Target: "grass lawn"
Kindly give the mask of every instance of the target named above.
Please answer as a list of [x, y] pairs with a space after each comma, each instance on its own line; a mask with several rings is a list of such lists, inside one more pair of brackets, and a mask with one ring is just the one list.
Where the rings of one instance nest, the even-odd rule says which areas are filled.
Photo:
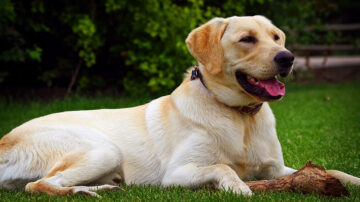
[[[297, 84], [291, 83], [287, 85], [287, 94], [284, 99], [271, 105], [277, 120], [277, 128], [279, 139], [282, 145], [285, 162], [287, 166], [299, 169], [309, 160], [328, 169], [337, 169], [360, 177], [360, 82], [337, 84]], [[123, 200], [150, 201], [237, 201], [241, 200], [270, 201], [308, 201], [339, 200], [330, 198], [323, 198], [313, 195], [305, 195], [298, 193], [258, 193], [250, 198], [245, 197], [228, 192], [215, 191], [204, 188], [194, 190], [180, 187], [168, 188], [162, 188], [155, 186], [122, 186], [126, 191], [122, 193], [100, 192], [103, 201]], [[65, 100], [43, 101], [34, 101], [14, 100], [7, 98], [0, 98], [0, 134], [5, 134], [18, 125], [33, 118], [50, 113], [69, 110], [108, 108], [118, 108], [138, 105], [150, 101], [146, 98], [141, 99], [121, 98], [88, 98], [76, 96]], [[62, 197], [49, 197], [43, 194], [33, 195], [20, 191], [8, 191], [0, 190], [0, 201], [82, 201], [99, 200], [81, 195]], [[360, 201], [360, 187], [347, 186], [351, 196], [341, 200]]]

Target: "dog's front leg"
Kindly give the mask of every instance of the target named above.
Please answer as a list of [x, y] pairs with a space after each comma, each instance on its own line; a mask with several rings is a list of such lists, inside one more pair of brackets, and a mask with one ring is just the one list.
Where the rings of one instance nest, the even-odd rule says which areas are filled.
[[277, 177], [287, 176], [292, 174], [298, 170], [285, 166], [284, 165], [283, 171], [281, 176], [279, 176]]
[[228, 165], [222, 164], [217, 164], [209, 166], [201, 167], [195, 165], [195, 164], [190, 163], [183, 166], [178, 167], [172, 171], [167, 173], [164, 177], [162, 181], [162, 185], [167, 186], [173, 185], [188, 186], [193, 187], [208, 183], [215, 183], [218, 189], [222, 189], [228, 191], [232, 191], [236, 193], [251, 196], [252, 192], [248, 186], [239, 178], [235, 171], [231, 169]]

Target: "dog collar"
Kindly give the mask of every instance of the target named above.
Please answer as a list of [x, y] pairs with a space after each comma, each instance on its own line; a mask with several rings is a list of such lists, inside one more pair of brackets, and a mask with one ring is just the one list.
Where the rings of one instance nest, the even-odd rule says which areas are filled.
[[203, 86], [207, 89], [208, 89], [203, 79], [203, 77], [200, 71], [198, 66], [196, 66], [198, 65], [194, 66], [194, 70], [192, 71], [190, 80], [194, 80], [198, 78], [199, 78]]
[[239, 111], [244, 114], [254, 115], [258, 112], [259, 112], [262, 106], [262, 103], [258, 104], [251, 104], [246, 106], [238, 107], [238, 111]]
[[[244, 114], [253, 115], [260, 111], [262, 104], [262, 103], [258, 104], [250, 104], [246, 106], [236, 107], [231, 107]], [[208, 89], [203, 79], [203, 77], [199, 69], [198, 65], [196, 65], [192, 71], [191, 75], [190, 80], [194, 80], [199, 78], [203, 86], [207, 89]]]

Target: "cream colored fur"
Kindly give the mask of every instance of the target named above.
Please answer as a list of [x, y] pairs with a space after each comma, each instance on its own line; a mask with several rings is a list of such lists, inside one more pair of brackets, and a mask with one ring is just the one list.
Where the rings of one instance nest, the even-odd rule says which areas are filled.
[[[29, 192], [44, 192], [50, 195], [61, 194], [85, 193], [94, 196], [98, 196], [94, 191], [102, 189], [116, 189], [119, 180], [127, 184], [152, 184], [166, 186], [176, 185], [187, 186], [197, 186], [207, 183], [213, 183], [218, 189], [231, 190], [236, 193], [248, 195], [253, 194], [244, 181], [254, 179], [272, 179], [291, 174], [296, 170], [284, 166], [282, 151], [275, 129], [275, 118], [268, 104], [244, 91], [237, 82], [234, 73], [239, 70], [258, 78], [267, 78], [276, 75], [276, 68], [272, 60], [277, 52], [285, 50], [285, 34], [263, 16], [247, 17], [215, 18], [191, 32], [186, 41], [190, 51], [198, 61], [208, 89], [203, 86], [199, 79], [190, 81], [187, 74], [182, 84], [170, 95], [159, 98], [147, 104], [133, 108], [67, 112], [57, 113], [34, 119], [21, 125], [2, 138], [0, 142], [0, 187], [8, 189], [23, 188]], [[264, 102], [260, 111], [254, 115], [247, 115], [231, 108]], [[248, 34], [256, 35], [259, 41], [257, 45], [239, 44], [239, 39]], [[338, 172], [332, 171], [335, 177], [359, 185], [360, 179]], [[273, 33], [280, 35], [280, 40], [274, 42]]]

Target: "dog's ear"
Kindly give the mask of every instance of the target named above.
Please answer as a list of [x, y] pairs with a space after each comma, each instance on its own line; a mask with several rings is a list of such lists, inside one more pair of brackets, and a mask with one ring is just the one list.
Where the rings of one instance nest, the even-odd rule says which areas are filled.
[[206, 67], [206, 68], [210, 73], [215, 74], [221, 72], [224, 61], [224, 52], [221, 45], [221, 39], [226, 28], [228, 23], [225, 19], [221, 18], [215, 18], [203, 25], [193, 30], [187, 37], [186, 42], [188, 48], [193, 57]]

